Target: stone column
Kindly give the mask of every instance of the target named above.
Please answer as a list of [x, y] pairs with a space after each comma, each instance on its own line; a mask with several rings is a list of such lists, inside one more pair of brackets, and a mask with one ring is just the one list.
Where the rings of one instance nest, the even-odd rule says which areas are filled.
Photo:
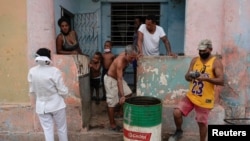
[[54, 1], [50, 0], [28, 0], [27, 3], [27, 20], [28, 28], [27, 26], [28, 32], [27, 30], [28, 38], [27, 36], [28, 42], [28, 47], [27, 47], [29, 59], [28, 57], [29, 62], [30, 66], [33, 62], [32, 58], [37, 49], [38, 49], [42, 47], [48, 48], [53, 52], [51, 53], [55, 53], [55, 30], [54, 5]]
[[[27, 43], [28, 61], [29, 67], [33, 66], [34, 60], [34, 55], [37, 50], [42, 47], [48, 48], [53, 52], [51, 53], [55, 52], [55, 29], [54, 24], [55, 26], [54, 15], [54, 8], [53, 4], [54, 4], [52, 0], [28, 0], [27, 3]], [[42, 129], [38, 118], [36, 114], [34, 108], [34, 114], [33, 112], [34, 120], [33, 118], [34, 125], [34, 129], [38, 131]]]

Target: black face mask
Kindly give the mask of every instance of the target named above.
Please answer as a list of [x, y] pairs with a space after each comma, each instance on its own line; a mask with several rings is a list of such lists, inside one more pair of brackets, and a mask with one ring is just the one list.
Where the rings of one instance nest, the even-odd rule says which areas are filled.
[[206, 53], [201, 53], [203, 54], [199, 53], [200, 57], [204, 60], [208, 58], [210, 55], [210, 53], [208, 52]]

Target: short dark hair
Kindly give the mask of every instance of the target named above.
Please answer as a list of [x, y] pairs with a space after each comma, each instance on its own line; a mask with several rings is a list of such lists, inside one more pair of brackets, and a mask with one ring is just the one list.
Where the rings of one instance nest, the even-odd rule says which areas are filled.
[[93, 54], [98, 56], [99, 56], [99, 57], [102, 63], [103, 61], [103, 57], [101, 52], [97, 51]]
[[51, 54], [50, 53], [51, 51], [49, 49], [45, 48], [41, 48], [37, 50], [36, 54], [40, 56], [45, 56], [49, 58], [50, 60], [51, 58]]
[[63, 21], [64, 22], [65, 22], [69, 24], [70, 26], [70, 20], [69, 19], [65, 17], [61, 17], [58, 21], [58, 26], [60, 27]]
[[102, 53], [98, 51], [96, 51], [95, 54], [96, 55], [100, 56], [101, 57], [102, 57]]
[[110, 43], [111, 47], [113, 45], [112, 41], [108, 40], [106, 40], [105, 43]]
[[147, 17], [146, 15], [146, 20], [152, 20], [153, 23], [157, 23], [156, 16], [154, 15], [148, 15]]
[[139, 19], [140, 22], [143, 23], [145, 22], [145, 20], [143, 16], [135, 16], [134, 19]]

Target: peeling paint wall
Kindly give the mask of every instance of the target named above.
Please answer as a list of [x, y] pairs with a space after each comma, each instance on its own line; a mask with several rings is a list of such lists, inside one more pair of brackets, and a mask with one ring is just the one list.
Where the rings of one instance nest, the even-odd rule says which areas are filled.
[[[192, 57], [188, 57], [180, 56], [178, 58], [174, 58], [166, 56], [151, 57], [147, 56], [140, 59], [138, 63], [137, 76], [138, 74], [137, 91], [137, 95], [142, 96], [151, 96], [159, 98], [163, 100], [163, 104], [166, 105], [173, 105], [177, 104], [180, 99], [184, 96], [188, 90], [189, 86], [189, 81], [188, 83], [185, 79], [185, 75], [189, 67]], [[217, 98], [216, 103], [218, 103], [218, 95], [220, 92], [221, 87], [217, 87], [216, 90], [215, 97]]]
[[175, 59], [174, 58], [165, 56], [151, 57], [148, 56], [143, 58], [138, 62], [138, 66], [139, 66], [137, 70], [138, 73], [137, 92], [138, 95], [147, 96], [152, 96], [164, 99], [167, 97], [168, 101], [166, 101], [166, 104], [175, 103], [175, 99], [178, 99], [179, 96], [183, 96], [188, 89], [188, 82], [186, 82], [184, 76], [189, 66], [190, 58], [186, 57], [179, 57]]
[[[250, 76], [249, 67], [250, 61], [249, 63], [250, 49], [249, 45], [250, 29], [250, 19], [249, 15], [250, 9], [250, 1], [242, 0], [230, 0], [225, 2], [224, 9], [224, 32], [222, 48], [222, 53], [225, 66], [226, 78], [227, 82], [220, 96], [226, 108], [227, 117], [232, 118], [250, 118], [249, 108], [250, 110]], [[244, 122], [243, 120], [238, 122]]]

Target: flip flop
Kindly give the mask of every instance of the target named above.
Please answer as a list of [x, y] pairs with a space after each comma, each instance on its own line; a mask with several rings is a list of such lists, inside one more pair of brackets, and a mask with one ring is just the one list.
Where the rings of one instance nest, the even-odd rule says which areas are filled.
[[119, 126], [114, 127], [116, 128], [109, 128], [110, 131], [121, 132], [119, 133], [123, 132], [123, 128]]

